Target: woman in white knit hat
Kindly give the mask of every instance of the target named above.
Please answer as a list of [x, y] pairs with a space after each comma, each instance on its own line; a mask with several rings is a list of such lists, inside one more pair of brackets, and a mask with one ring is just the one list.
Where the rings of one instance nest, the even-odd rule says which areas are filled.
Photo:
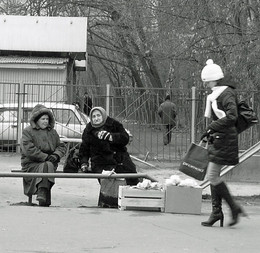
[[210, 58], [201, 72], [201, 78], [205, 85], [212, 90], [211, 94], [207, 96], [207, 100], [205, 112], [205, 117], [212, 118], [212, 121], [201, 138], [202, 139], [206, 138], [209, 144], [208, 148], [209, 156], [209, 162], [206, 176], [210, 183], [212, 202], [212, 212], [208, 220], [201, 223], [204, 226], [212, 226], [215, 222], [220, 221], [220, 226], [223, 226], [224, 216], [222, 209], [222, 198], [226, 201], [231, 210], [231, 221], [228, 226], [232, 226], [238, 223], [240, 214], [246, 215], [245, 214], [241, 207], [235, 202], [222, 178], [220, 176], [221, 168], [225, 165], [235, 165], [239, 163], [238, 152], [238, 133], [235, 125], [238, 117], [237, 106], [237, 95], [235, 89], [235, 83], [230, 76], [224, 76], [223, 72], [220, 66], [214, 63]]

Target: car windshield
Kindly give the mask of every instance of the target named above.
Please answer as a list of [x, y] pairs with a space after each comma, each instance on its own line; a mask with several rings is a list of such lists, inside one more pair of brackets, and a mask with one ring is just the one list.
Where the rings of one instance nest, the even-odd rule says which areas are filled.
[[81, 123], [78, 118], [72, 110], [64, 109], [62, 109], [52, 108], [53, 113], [56, 121], [61, 123], [64, 124], [81, 124]]
[[[76, 108], [77, 112], [67, 108], [51, 108], [52, 111], [56, 122], [67, 125], [85, 125], [88, 123], [89, 119], [87, 115], [86, 115]], [[18, 118], [18, 112], [17, 108], [0, 108], [0, 122], [17, 122]], [[29, 123], [32, 111], [33, 108], [23, 108], [22, 113], [22, 117], [21, 122], [23, 123], [24, 122]]]
[[[16, 122], [18, 118], [17, 116], [18, 114], [16, 109], [14, 109], [6, 110], [5, 108], [4, 112], [1, 108], [0, 115], [0, 122]], [[33, 109], [24, 109], [23, 112], [23, 114], [21, 122], [29, 122], [31, 111]]]
[[0, 114], [0, 122], [12, 122], [17, 121], [17, 111], [2, 111]]

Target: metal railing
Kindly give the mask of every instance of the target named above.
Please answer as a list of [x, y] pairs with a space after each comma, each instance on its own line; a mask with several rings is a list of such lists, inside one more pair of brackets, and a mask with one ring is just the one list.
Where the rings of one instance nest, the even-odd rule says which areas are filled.
[[[114, 88], [109, 85], [103, 86], [85, 86], [75, 85], [68, 87], [65, 85], [56, 85], [16, 83], [0, 83], [0, 105], [3, 104], [17, 103], [19, 105], [16, 110], [0, 107], [0, 149], [2, 152], [7, 151], [17, 152], [17, 141], [21, 135], [21, 130], [28, 122], [30, 115], [29, 111], [23, 110], [23, 104], [29, 102], [46, 102], [70, 104], [77, 101], [83, 111], [84, 93], [87, 90], [93, 101], [93, 106], [101, 106], [105, 108], [110, 115], [123, 123], [124, 127], [128, 129], [133, 136], [133, 140], [128, 146], [128, 150], [130, 154], [143, 160], [155, 160], [166, 161], [181, 160], [187, 149], [187, 148], [192, 141], [197, 142], [208, 124], [204, 117], [205, 99], [208, 91], [194, 88], [190, 89], [182, 89], [138, 88], [128, 87]], [[171, 94], [171, 100], [177, 105], [177, 125], [172, 131], [172, 142], [168, 145], [163, 145], [163, 136], [162, 125], [159, 117], [157, 113], [159, 105], [163, 102], [166, 94]], [[239, 138], [240, 149], [245, 150], [259, 141], [259, 124], [242, 133]], [[259, 99], [260, 93], [256, 91], [238, 91], [239, 96], [243, 96], [251, 106], [255, 109], [259, 117], [260, 109]], [[59, 122], [69, 118], [62, 113], [58, 123], [62, 125], [66, 128], [66, 122]], [[8, 116], [8, 126], [3, 126]], [[68, 91], [73, 93], [68, 96]], [[76, 120], [69, 123], [75, 124]]]

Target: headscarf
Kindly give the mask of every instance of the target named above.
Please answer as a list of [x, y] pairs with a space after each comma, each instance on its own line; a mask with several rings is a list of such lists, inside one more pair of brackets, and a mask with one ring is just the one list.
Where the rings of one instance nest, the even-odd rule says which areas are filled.
[[[105, 123], [107, 119], [107, 117], [108, 117], [106, 112], [104, 108], [100, 107], [96, 107], [92, 108], [89, 115], [90, 119], [90, 124], [91, 122], [92, 127], [97, 128], [102, 127]], [[92, 119], [92, 115], [95, 110], [97, 110], [101, 113], [102, 117], [102, 122], [99, 124], [94, 124], [93, 120]]]

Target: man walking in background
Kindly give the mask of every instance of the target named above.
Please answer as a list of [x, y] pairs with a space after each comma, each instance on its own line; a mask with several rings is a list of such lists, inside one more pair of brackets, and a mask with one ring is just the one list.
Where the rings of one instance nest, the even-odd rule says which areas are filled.
[[164, 145], [166, 145], [170, 143], [171, 142], [171, 138], [172, 130], [176, 125], [176, 121], [175, 119], [177, 114], [176, 111], [176, 106], [170, 99], [170, 95], [166, 95], [165, 100], [159, 107], [158, 111], [158, 115], [159, 115], [162, 121], [162, 126], [164, 131], [163, 140]]
[[92, 100], [87, 91], [86, 93], [85, 91], [84, 96], [84, 105], [83, 110], [86, 115], [89, 116], [89, 114], [92, 108]]

